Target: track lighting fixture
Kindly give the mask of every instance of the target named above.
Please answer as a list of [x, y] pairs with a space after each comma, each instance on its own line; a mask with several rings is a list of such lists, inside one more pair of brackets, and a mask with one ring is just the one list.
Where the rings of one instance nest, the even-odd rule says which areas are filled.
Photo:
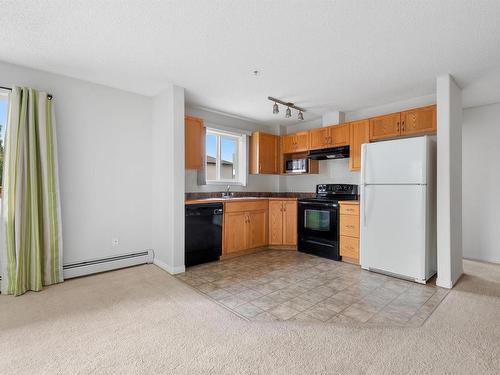
[[291, 110], [292, 108], [298, 111], [298, 120], [304, 120], [303, 112], [307, 112], [305, 110], [301, 108], [294, 105], [294, 103], [289, 102], [285, 102], [275, 98], [269, 96], [268, 99], [274, 102], [273, 109], [273, 114], [278, 114], [279, 112], [279, 108], [278, 103], [283, 105], [287, 107], [286, 111], [285, 112], [285, 117], [287, 118], [291, 118]]
[[278, 114], [279, 112], [279, 108], [277, 103], [275, 102], [273, 106], [273, 114]]

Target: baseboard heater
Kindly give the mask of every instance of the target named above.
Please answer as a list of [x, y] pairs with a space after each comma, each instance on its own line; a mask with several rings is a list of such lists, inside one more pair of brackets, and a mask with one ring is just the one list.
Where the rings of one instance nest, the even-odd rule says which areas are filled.
[[143, 264], [152, 263], [154, 258], [153, 254], [153, 250], [145, 250], [145, 251], [130, 253], [116, 256], [97, 259], [75, 263], [67, 264], [63, 266], [63, 270], [64, 278], [67, 279], [101, 272]]

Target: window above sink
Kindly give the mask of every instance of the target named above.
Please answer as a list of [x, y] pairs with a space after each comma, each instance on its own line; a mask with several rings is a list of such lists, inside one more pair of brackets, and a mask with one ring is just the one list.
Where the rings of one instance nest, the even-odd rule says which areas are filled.
[[247, 150], [247, 136], [244, 134], [240, 134], [207, 127], [206, 136], [206, 156], [205, 160], [206, 166], [206, 180], [207, 184], [218, 185], [246, 185], [247, 173], [248, 173], [246, 160]]

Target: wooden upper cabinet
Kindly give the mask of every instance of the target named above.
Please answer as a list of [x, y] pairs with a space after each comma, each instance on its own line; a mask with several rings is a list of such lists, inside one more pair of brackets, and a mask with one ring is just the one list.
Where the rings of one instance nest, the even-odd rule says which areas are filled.
[[400, 136], [401, 132], [400, 130], [401, 114], [399, 113], [395, 113], [387, 115], [381, 116], [369, 119], [370, 135], [370, 141], [378, 140], [394, 138]]
[[365, 143], [369, 143], [370, 138], [369, 125], [369, 120], [363, 120], [350, 123], [350, 152], [349, 167], [351, 171], [359, 171], [361, 168], [361, 145]]
[[281, 137], [281, 147], [282, 153], [294, 153], [295, 136], [292, 134], [289, 135], [285, 135]]
[[308, 151], [309, 141], [309, 132], [305, 131], [301, 132], [295, 133], [296, 139], [296, 143], [295, 152], [301, 152]]
[[249, 174], [279, 174], [279, 137], [275, 135], [259, 132], [254, 132], [250, 138], [250, 149]]
[[349, 124], [340, 124], [342, 125], [337, 125], [314, 129], [309, 131], [309, 148], [310, 150], [327, 148], [341, 146], [349, 145]]
[[437, 120], [436, 105], [432, 105], [427, 107], [419, 108], [407, 111], [401, 113], [401, 135], [410, 135], [432, 133], [436, 131], [437, 127]]
[[185, 116], [185, 169], [193, 169], [197, 170], [203, 168], [205, 148], [205, 128], [202, 119]]
[[281, 245], [283, 241], [283, 201], [277, 200], [270, 200], [269, 203], [269, 245]]
[[303, 152], [308, 151], [309, 143], [309, 132], [305, 131], [286, 135], [281, 137], [282, 147], [282, 153], [292, 153]]
[[287, 245], [294, 246], [297, 244], [297, 201], [287, 200], [283, 202], [283, 245]]
[[343, 146], [349, 145], [349, 124], [340, 124], [342, 125], [337, 125], [330, 127], [331, 131], [331, 138], [330, 147], [334, 147]]
[[332, 138], [332, 134], [331, 127], [321, 128], [313, 129], [309, 131], [309, 149], [312, 150], [326, 148], [331, 147]]

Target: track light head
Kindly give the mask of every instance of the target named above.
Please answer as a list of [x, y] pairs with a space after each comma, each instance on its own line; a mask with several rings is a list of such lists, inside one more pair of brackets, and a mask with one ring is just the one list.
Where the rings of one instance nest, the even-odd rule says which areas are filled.
[[298, 120], [304, 120], [304, 119], [302, 111], [299, 111], [298, 116]]
[[273, 106], [273, 114], [278, 114], [279, 112], [279, 108], [277, 103], [275, 102]]
[[290, 107], [287, 107], [287, 109], [285, 115], [286, 118], [290, 118], [291, 116], [291, 111]]

